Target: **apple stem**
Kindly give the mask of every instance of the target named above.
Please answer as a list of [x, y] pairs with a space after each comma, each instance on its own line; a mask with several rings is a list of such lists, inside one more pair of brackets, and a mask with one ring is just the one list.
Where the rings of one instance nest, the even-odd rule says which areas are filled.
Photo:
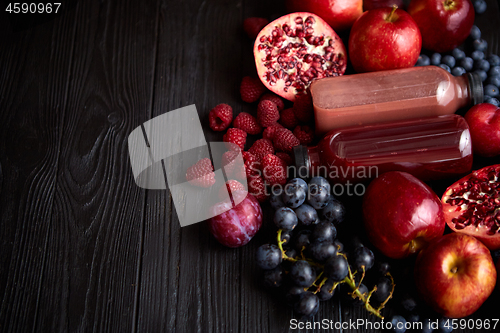
[[455, 1], [453, 0], [445, 0], [445, 2], [443, 4], [445, 9], [448, 10], [452, 9], [455, 5]]
[[395, 4], [393, 4], [392, 9], [392, 10], [386, 19], [386, 21], [390, 22], [394, 22], [392, 20], [392, 17], [395, 12], [398, 8], [399, 7]]

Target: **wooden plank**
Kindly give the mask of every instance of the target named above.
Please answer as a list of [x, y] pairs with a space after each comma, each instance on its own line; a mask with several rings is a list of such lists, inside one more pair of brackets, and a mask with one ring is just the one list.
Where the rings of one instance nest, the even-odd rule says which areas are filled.
[[0, 232], [1, 254], [0, 293], [2, 297], [0, 313], [0, 331], [10, 331], [27, 332], [35, 329], [37, 314], [40, 307], [39, 294], [43, 284], [42, 274], [46, 257], [47, 241], [51, 226], [51, 217], [54, 198], [64, 113], [67, 100], [68, 77], [71, 63], [74, 29], [74, 22], [62, 19], [39, 26], [33, 29], [9, 36], [3, 40], [0, 55], [2, 66], [0, 85], [0, 159], [2, 178], [0, 189], [0, 205], [1, 223]]
[[148, 118], [150, 112], [157, 36], [156, 25], [158, 2], [118, 1], [80, 2], [72, 18], [76, 23], [76, 30], [68, 96], [67, 111], [63, 128], [62, 143], [51, 228], [48, 239], [37, 327], [41, 331], [132, 331], [135, 325], [134, 311], [137, 295], [137, 272], [140, 262], [145, 191], [135, 185], [130, 166], [127, 142], [128, 134]]
[[[241, 250], [224, 249], [212, 237], [203, 223], [181, 228], [168, 191], [149, 191], [147, 198], [144, 243], [144, 254], [142, 268], [138, 323], [137, 331], [165, 331], [214, 332], [239, 331], [240, 313], [240, 268]], [[221, 141], [223, 135], [212, 133], [208, 126], [208, 111], [217, 104], [225, 102], [233, 106], [236, 114], [241, 110], [238, 93], [241, 53], [240, 44], [241, 4], [229, 1], [196, 1], [172, 2], [164, 1], [161, 8], [161, 15], [153, 113], [151, 117], [191, 104], [196, 104], [208, 141]]]

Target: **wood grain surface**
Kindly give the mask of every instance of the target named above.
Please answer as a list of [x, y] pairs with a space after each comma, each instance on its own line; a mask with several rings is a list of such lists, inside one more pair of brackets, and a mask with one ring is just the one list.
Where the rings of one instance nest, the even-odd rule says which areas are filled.
[[[257, 106], [241, 102], [238, 85], [244, 75], [255, 75], [251, 42], [242, 31], [242, 19], [252, 16], [275, 18], [284, 13], [284, 1], [244, 0], [150, 0], [93, 0], [83, 1], [48, 22], [16, 32], [0, 34], [0, 230], [0, 332], [290, 332], [290, 319], [295, 317], [281, 296], [260, 286], [258, 270], [253, 261], [255, 249], [269, 239], [269, 225], [265, 226], [249, 245], [236, 249], [225, 248], [211, 236], [205, 222], [181, 228], [168, 190], [144, 190], [135, 185], [128, 154], [127, 137], [133, 129], [160, 114], [195, 103], [208, 141], [221, 141], [223, 135], [208, 128], [208, 111], [222, 102], [232, 105], [235, 114], [244, 111], [254, 113]], [[360, 318], [377, 321], [364, 310], [346, 304], [336, 297], [322, 305], [314, 320], [348, 321]], [[488, 0], [488, 11], [476, 20], [492, 53], [500, 54], [499, 1]], [[359, 199], [346, 202], [351, 211], [346, 235], [359, 228]], [[496, 299], [490, 299], [472, 318], [499, 318]], [[499, 159], [492, 160], [478, 159], [475, 166], [500, 163]], [[383, 313], [388, 316], [398, 308], [393, 301]], [[270, 223], [270, 207], [265, 206], [265, 225]], [[437, 192], [444, 190], [446, 182], [432, 184]], [[477, 329], [456, 332], [487, 332]], [[355, 332], [349, 328], [338, 332]]]

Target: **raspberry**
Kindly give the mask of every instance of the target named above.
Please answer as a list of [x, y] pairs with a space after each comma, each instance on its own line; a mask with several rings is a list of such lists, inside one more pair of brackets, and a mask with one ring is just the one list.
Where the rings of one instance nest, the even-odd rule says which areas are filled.
[[267, 127], [273, 125], [280, 117], [278, 109], [275, 103], [271, 101], [267, 100], [262, 100], [264, 101], [259, 102], [257, 112], [257, 118], [259, 122], [263, 127]]
[[272, 143], [271, 140], [265, 139], [258, 139], [252, 146], [248, 151], [254, 155], [259, 163], [263, 157], [268, 154], [273, 154], [274, 152], [274, 148]]
[[278, 95], [271, 93], [266, 93], [260, 98], [259, 102], [263, 100], [269, 100], [275, 103], [279, 111], [282, 111], [284, 108], [285, 107], [284, 102]]
[[306, 123], [310, 121], [312, 119], [313, 115], [313, 106], [311, 96], [308, 94], [304, 94], [300, 95], [297, 95], [293, 108], [295, 115], [299, 121]]
[[206, 188], [210, 187], [215, 184], [216, 180], [215, 179], [215, 174], [213, 171], [213, 167], [210, 158], [203, 158], [196, 163], [192, 166], [187, 169], [186, 176], [187, 181], [193, 185]]
[[227, 104], [220, 104], [215, 107], [209, 112], [209, 124], [211, 129], [215, 131], [222, 131], [229, 127], [233, 118], [233, 111], [231, 107]]
[[233, 126], [242, 130], [249, 134], [253, 135], [258, 134], [262, 132], [262, 128], [255, 117], [250, 114], [245, 112], [240, 112], [236, 117], [233, 122]]
[[260, 31], [270, 22], [267, 19], [258, 17], [249, 17], [251, 18], [246, 18], [243, 22], [243, 28], [246, 33], [250, 39], [255, 40]]
[[257, 158], [256, 156], [249, 152], [243, 152], [242, 154], [244, 162], [245, 168], [244, 172], [243, 173], [243, 177], [249, 177], [254, 176], [259, 174], [260, 167], [260, 163]]
[[286, 167], [287, 167], [293, 164], [293, 162], [291, 156], [288, 154], [283, 152], [279, 152], [275, 154], [282, 160], [285, 166]]
[[245, 102], [251, 103], [257, 101], [260, 97], [266, 90], [265, 85], [257, 78], [253, 78], [248, 76], [244, 76], [242, 80], [240, 87], [240, 92], [242, 100]]
[[276, 131], [273, 141], [275, 149], [281, 151], [283, 151], [289, 153], [292, 151], [292, 148], [300, 144], [300, 142], [290, 130], [283, 128]]
[[301, 126], [297, 126], [293, 131], [293, 134], [297, 137], [302, 145], [307, 145], [311, 143], [314, 139], [314, 132], [309, 126], [305, 125]]
[[222, 200], [226, 199], [228, 194], [230, 194], [236, 191], [245, 191], [247, 190], [244, 185], [239, 182], [236, 180], [231, 179], [226, 182], [225, 185], [221, 186], [221, 187], [219, 191], [219, 198]]
[[272, 154], [268, 154], [262, 158], [262, 167], [263, 177], [267, 183], [269, 183], [271, 186], [277, 184], [284, 185], [286, 182], [286, 168], [284, 162], [277, 156]]
[[277, 123], [277, 124], [270, 126], [265, 129], [263, 133], [263, 137], [264, 139], [268, 139], [272, 141], [276, 132], [276, 130], [283, 127], [281, 124]]
[[[240, 147], [242, 151], [243, 150], [246, 142], [247, 133], [244, 131], [240, 129], [236, 128], [229, 128], [223, 137], [223, 141], [226, 142], [233, 143]], [[232, 148], [227, 148], [230, 149]]]
[[259, 175], [254, 175], [256, 176], [252, 176], [247, 179], [248, 183], [248, 192], [254, 196], [261, 203], [266, 201], [268, 197], [266, 191], [264, 182], [261, 176]]
[[293, 108], [290, 108], [283, 110], [280, 115], [280, 123], [285, 127], [289, 129], [293, 129], [297, 126], [299, 125], [299, 121], [295, 115]]

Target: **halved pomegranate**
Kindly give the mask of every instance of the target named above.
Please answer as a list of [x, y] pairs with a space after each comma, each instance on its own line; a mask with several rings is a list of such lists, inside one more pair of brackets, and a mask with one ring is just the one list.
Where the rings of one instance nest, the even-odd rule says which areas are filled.
[[256, 39], [254, 46], [254, 54], [258, 75], [268, 89], [293, 102], [297, 94], [304, 93], [309, 85], [313, 80], [325, 77], [338, 76], [344, 74], [347, 63], [347, 56], [345, 47], [342, 41], [332, 28], [322, 19], [315, 14], [304, 12], [298, 12], [283, 16], [265, 26], [260, 32]]
[[491, 250], [500, 249], [500, 164], [480, 169], [461, 179], [449, 187], [445, 192], [442, 198], [443, 208], [445, 215], [445, 219], [448, 225], [452, 230], [474, 236], [480, 240]]

